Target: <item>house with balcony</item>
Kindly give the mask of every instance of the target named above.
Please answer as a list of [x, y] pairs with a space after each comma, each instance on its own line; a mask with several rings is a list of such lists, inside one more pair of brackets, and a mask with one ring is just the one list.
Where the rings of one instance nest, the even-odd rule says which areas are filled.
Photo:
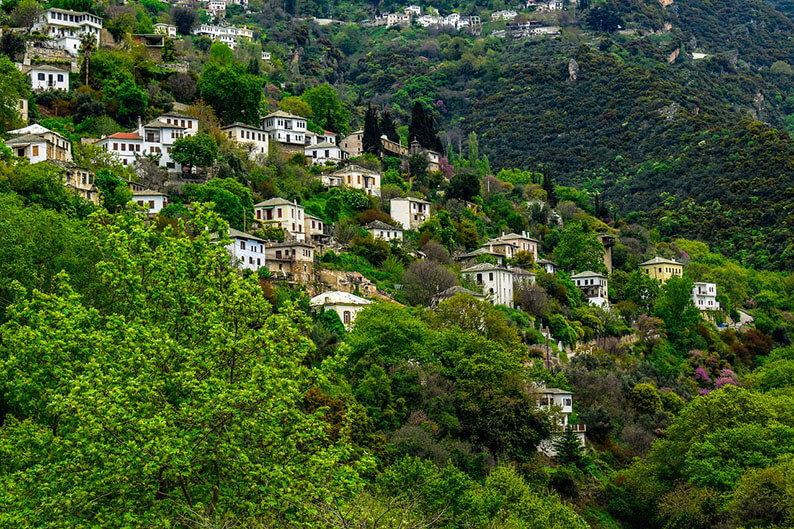
[[99, 192], [95, 185], [95, 177], [93, 172], [86, 168], [77, 165], [71, 162], [57, 161], [52, 162], [59, 167], [62, 171], [64, 185], [79, 196], [95, 204], [99, 205]]
[[48, 90], [56, 90], [69, 91], [70, 87], [69, 70], [46, 64], [39, 64], [41, 65], [21, 66], [21, 71], [27, 74], [30, 79], [32, 90], [36, 92]]
[[715, 283], [703, 282], [695, 282], [692, 292], [692, 300], [694, 305], [701, 311], [717, 311], [721, 310], [720, 304], [717, 300], [717, 287]]
[[345, 187], [359, 189], [370, 195], [380, 196], [381, 188], [381, 174], [377, 172], [355, 165], [350, 165], [327, 175], [320, 176], [325, 187]]
[[304, 208], [296, 202], [291, 202], [279, 197], [266, 200], [255, 205], [254, 210], [255, 220], [264, 225], [275, 225], [279, 226], [284, 230], [288, 237], [297, 241], [306, 241], [306, 235], [304, 228], [305, 221], [304, 216]]
[[530, 390], [538, 397], [538, 406], [548, 412], [552, 419], [552, 435], [541, 443], [537, 449], [549, 457], [557, 456], [554, 447], [555, 442], [569, 426], [584, 447], [586, 440], [586, 426], [582, 424], [572, 424], [569, 417], [573, 412], [573, 392], [557, 388], [535, 387]]
[[608, 307], [608, 282], [607, 277], [599, 273], [591, 271], [585, 271], [571, 276], [571, 279], [587, 300], [593, 305], [604, 308]]
[[326, 230], [327, 227], [324, 221], [319, 217], [309, 214], [305, 214], [304, 233], [308, 240], [318, 242], [325, 240], [330, 236]]
[[262, 118], [261, 123], [261, 128], [267, 132], [271, 141], [275, 141], [282, 145], [290, 146], [294, 147], [295, 152], [304, 152], [307, 129], [306, 119], [283, 111], [276, 111]]
[[375, 239], [381, 239], [388, 242], [394, 240], [399, 242], [403, 242], [403, 229], [398, 227], [392, 226], [380, 220], [374, 220], [364, 226], [364, 229], [370, 232]]
[[430, 207], [431, 203], [423, 199], [410, 197], [404, 198], [394, 198], [390, 200], [390, 216], [402, 225], [404, 229], [416, 229], [422, 225], [430, 216]]
[[511, 308], [515, 305], [513, 304], [514, 290], [514, 275], [512, 271], [506, 268], [500, 266], [487, 263], [481, 263], [463, 269], [461, 272], [463, 276], [481, 287], [484, 295], [491, 303], [506, 306]]
[[652, 259], [642, 263], [638, 266], [643, 270], [652, 278], [656, 279], [662, 284], [672, 277], [681, 277], [683, 274], [683, 264], [673, 260], [657, 256]]
[[233, 265], [238, 268], [243, 269], [247, 269], [256, 272], [262, 267], [266, 266], [265, 245], [266, 241], [250, 234], [231, 228], [228, 233], [231, 240], [230, 244], [226, 247], [231, 256]]
[[16, 156], [28, 159], [31, 164], [47, 161], [72, 162], [72, 150], [71, 142], [59, 133], [46, 128], [38, 124], [34, 124], [22, 128], [8, 131], [9, 139], [4, 142]]
[[538, 255], [537, 250], [539, 241], [530, 237], [524, 230], [520, 235], [512, 232], [507, 234], [503, 233], [498, 237], [490, 239], [486, 245], [492, 245], [497, 252], [501, 253], [508, 258], [514, 258], [518, 252], [526, 252], [533, 256], [533, 260], [537, 260]]
[[313, 281], [314, 267], [314, 247], [306, 242], [296, 241], [286, 241], [277, 243], [267, 243], [265, 249], [265, 260], [267, 268], [274, 278], [301, 283], [309, 283]]
[[154, 24], [154, 33], [161, 34], [165, 35], [170, 38], [177, 38], [177, 30], [176, 26], [168, 24], [162, 23]]
[[313, 311], [320, 312], [331, 310], [337, 312], [341, 321], [347, 330], [351, 329], [359, 312], [373, 303], [368, 300], [347, 292], [339, 291], [328, 291], [311, 298], [309, 305]]
[[42, 12], [32, 26], [32, 31], [46, 36], [50, 38], [48, 45], [56, 49], [63, 50], [75, 57], [79, 54], [82, 44], [81, 39], [84, 34], [92, 35], [98, 48], [100, 44], [100, 36], [103, 25], [102, 18], [90, 13], [74, 11], [57, 8], [51, 8]]
[[240, 146], [247, 151], [250, 159], [255, 159], [261, 155], [267, 155], [269, 146], [268, 137], [268, 133], [262, 129], [238, 122], [222, 127], [222, 131], [227, 134], [228, 138]]

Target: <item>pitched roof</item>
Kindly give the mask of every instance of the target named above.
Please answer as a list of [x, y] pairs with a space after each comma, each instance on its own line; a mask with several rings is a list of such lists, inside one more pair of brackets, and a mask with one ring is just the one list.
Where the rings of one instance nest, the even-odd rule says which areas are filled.
[[515, 275], [524, 276], [533, 276], [533, 278], [536, 274], [519, 267], [508, 267], [510, 271], [512, 271]]
[[338, 148], [338, 146], [329, 142], [321, 142], [316, 144], [307, 146], [306, 145], [305, 150], [315, 149], [332, 148]]
[[507, 272], [511, 274], [513, 273], [510, 269], [504, 268], [500, 266], [487, 263], [480, 263], [464, 269], [461, 272], [465, 273], [496, 270]]
[[375, 220], [363, 226], [365, 229], [370, 230], [374, 229], [391, 230], [396, 230], [403, 231], [402, 229], [391, 225], [379, 220]]
[[265, 118], [276, 117], [280, 117], [294, 119], [299, 119], [306, 120], [306, 118], [299, 116], [286, 112], [279, 110], [274, 112], [273, 112], [265, 116]]
[[351, 172], [359, 172], [363, 174], [380, 175], [377, 171], [370, 170], [354, 164], [353, 165], [349, 165], [330, 174], [335, 175], [343, 174]]
[[482, 247], [467, 253], [457, 256], [456, 259], [462, 259], [473, 258], [482, 255], [488, 255], [497, 256], [503, 259], [504, 255], [503, 254], [491, 251], [491, 250], [485, 247]]
[[187, 127], [179, 125], [175, 123], [171, 124], [164, 123], [158, 119], [155, 119], [144, 125], [145, 128], [159, 128], [182, 129], [186, 129]]
[[423, 203], [427, 204], [431, 204], [432, 203], [424, 199], [413, 197], [404, 197], [402, 198], [392, 198], [391, 201], [411, 201]]
[[602, 274], [591, 271], [584, 271], [570, 276], [571, 279], [590, 277], [598, 277], [605, 278], [607, 277]]
[[640, 266], [644, 266], [660, 264], [672, 264], [676, 265], [683, 266], [683, 264], [676, 261], [657, 256], [652, 259], [647, 261], [640, 264]]
[[116, 139], [137, 140], [143, 139], [136, 133], [118, 132], [102, 138], [102, 140], [107, 139]]
[[368, 305], [372, 303], [371, 301], [365, 299], [350, 293], [341, 291], [330, 291], [318, 295], [310, 299], [310, 306], [315, 307], [319, 306], [339, 304], [346, 305]]
[[68, 73], [69, 70], [46, 64], [40, 64], [38, 65], [32, 65], [28, 67], [30, 69], [27, 71], [37, 70], [50, 71], [60, 73]]
[[533, 241], [538, 242], [537, 240], [531, 237], [514, 233], [515, 232], [510, 233], [501, 235], [501, 236], [491, 239], [491, 240], [495, 241], [499, 241], [501, 242], [512, 239], [525, 239]]
[[473, 296], [478, 298], [482, 298], [486, 297], [482, 294], [465, 288], [461, 286], [456, 285], [445, 290], [437, 294], [436, 298], [437, 297], [442, 298], [440, 297], [448, 298], [458, 294], [467, 295]]
[[132, 192], [133, 196], [169, 196], [165, 194], [160, 192], [149, 189], [143, 189], [145, 190], [135, 191]]
[[229, 237], [234, 238], [243, 238], [262, 242], [266, 242], [265, 240], [253, 235], [237, 230], [233, 228], [229, 228]]
[[[276, 197], [269, 199], [254, 205], [256, 207], [266, 207], [280, 205], [290, 205], [294, 206], [296, 204], [280, 197]], [[301, 208], [303, 206], [297, 205]]]
[[282, 242], [267, 243], [266, 247], [267, 249], [274, 248], [283, 248], [290, 247], [288, 248], [299, 246], [304, 247], [308, 247], [313, 249], [314, 247], [313, 245], [306, 242], [298, 241], [286, 241]]
[[251, 129], [259, 131], [264, 132], [264, 130], [252, 125], [237, 121], [223, 127], [220, 129], [224, 130], [237, 127]]
[[174, 117], [185, 118], [198, 119], [185, 113], [180, 111], [171, 111], [158, 116], [158, 119], [162, 117]]
[[37, 142], [45, 142], [47, 141], [43, 134], [26, 134], [14, 137], [5, 141], [6, 145], [12, 145], [27, 144]]
[[17, 129], [8, 131], [7, 133], [12, 135], [16, 134], [20, 135], [27, 134], [41, 134], [50, 132], [54, 132], [39, 124], [35, 123], [19, 129]]

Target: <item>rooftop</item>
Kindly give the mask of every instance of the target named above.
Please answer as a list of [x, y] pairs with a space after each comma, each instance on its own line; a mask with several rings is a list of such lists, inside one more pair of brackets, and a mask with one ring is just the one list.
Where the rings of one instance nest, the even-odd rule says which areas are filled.
[[424, 199], [413, 197], [404, 197], [402, 198], [392, 198], [391, 201], [410, 201], [428, 204], [432, 204], [430, 202]]
[[[269, 199], [254, 205], [256, 207], [267, 207], [281, 205], [288, 205], [295, 206], [296, 204], [280, 197], [276, 197]], [[303, 206], [297, 205], [299, 207]]]
[[273, 112], [263, 117], [266, 117], [264, 118], [276, 117], [280, 117], [294, 119], [300, 119], [305, 120], [306, 118], [288, 113], [280, 110]]
[[647, 261], [640, 264], [640, 266], [647, 266], [661, 264], [671, 264], [676, 265], [683, 266], [682, 263], [677, 262], [677, 261], [664, 258], [657, 256], [652, 259]]
[[229, 227], [229, 237], [234, 238], [243, 238], [262, 242], [266, 242], [265, 240], [253, 235]]
[[463, 273], [477, 272], [494, 270], [503, 271], [512, 274], [513, 272], [506, 268], [500, 266], [487, 263], [480, 263], [467, 268], [462, 270]]
[[19, 129], [11, 130], [6, 133], [10, 134], [41, 134], [53, 131], [44, 127], [39, 124], [32, 124], [25, 127]]
[[61, 73], [68, 73], [69, 70], [61, 68], [47, 64], [37, 64], [39, 65], [34, 65], [28, 66], [29, 70], [36, 70], [49, 71]]
[[117, 132], [102, 139], [116, 139], [137, 140], [143, 139], [136, 133]]
[[337, 148], [337, 145], [333, 144], [329, 142], [322, 142], [317, 144], [308, 146], [305, 147], [305, 150], [315, 149], [332, 148]]
[[223, 127], [222, 126], [222, 130], [224, 130], [237, 127], [241, 128], [245, 128], [260, 131], [264, 131], [258, 127], [238, 121]]
[[448, 298], [458, 294], [467, 295], [473, 296], [477, 298], [484, 298], [483, 294], [470, 290], [461, 286], [456, 285], [445, 290], [437, 294], [437, 298], [438, 297]]
[[168, 124], [164, 123], [158, 119], [155, 119], [144, 125], [145, 128], [158, 128], [181, 129], [186, 129], [186, 127], [175, 124], [177, 123], [172, 124]]
[[391, 230], [397, 230], [402, 231], [402, 229], [391, 225], [379, 220], [375, 220], [363, 226], [365, 229], [370, 230], [374, 229]]
[[602, 274], [596, 272], [590, 271], [584, 271], [570, 276], [571, 279], [584, 278], [588, 278], [595, 277], [607, 279], [605, 278], [607, 277]]
[[160, 192], [149, 189], [146, 189], [138, 191], [133, 191], [132, 193], [134, 197], [137, 196], [167, 196], [165, 197], [169, 196], [165, 194]]
[[377, 175], [381, 174], [376, 171], [370, 170], [354, 164], [353, 165], [349, 165], [330, 174], [333, 175], [344, 174], [352, 172], [359, 172], [363, 174]]
[[347, 292], [337, 291], [330, 291], [318, 295], [310, 299], [310, 306], [314, 307], [339, 304], [344, 305], [368, 305], [373, 302]]

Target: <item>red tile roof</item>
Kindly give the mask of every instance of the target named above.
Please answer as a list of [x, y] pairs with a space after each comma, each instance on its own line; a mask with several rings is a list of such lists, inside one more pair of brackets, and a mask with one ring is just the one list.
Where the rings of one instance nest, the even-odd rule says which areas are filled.
[[136, 133], [130, 133], [118, 132], [106, 137], [109, 138], [119, 139], [134, 140], [139, 140], [142, 138]]

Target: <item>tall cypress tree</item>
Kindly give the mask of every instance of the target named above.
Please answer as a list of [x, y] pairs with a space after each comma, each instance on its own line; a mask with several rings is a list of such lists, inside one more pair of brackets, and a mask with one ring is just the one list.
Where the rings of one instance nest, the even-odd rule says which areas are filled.
[[330, 132], [338, 132], [337, 128], [331, 114], [331, 110], [329, 106], [327, 109], [324, 127], [324, 129]]
[[423, 105], [417, 100], [413, 106], [409, 128], [409, 135], [408, 139], [409, 143], [414, 141], [416, 139], [423, 146], [425, 146], [424, 142], [426, 125], [426, 118]]
[[545, 174], [543, 180], [542, 188], [546, 191], [547, 195], [547, 201], [549, 206], [553, 208], [557, 206], [558, 200], [556, 194], [554, 178], [547, 174]]
[[363, 142], [363, 152], [378, 155], [381, 148], [380, 136], [381, 137], [377, 114], [370, 104], [365, 114], [362, 144]]
[[396, 130], [396, 126], [391, 115], [390, 111], [385, 111], [381, 117], [380, 122], [380, 131], [382, 135], [386, 135], [387, 138], [393, 141], [398, 142], [399, 140], [399, 136]]

